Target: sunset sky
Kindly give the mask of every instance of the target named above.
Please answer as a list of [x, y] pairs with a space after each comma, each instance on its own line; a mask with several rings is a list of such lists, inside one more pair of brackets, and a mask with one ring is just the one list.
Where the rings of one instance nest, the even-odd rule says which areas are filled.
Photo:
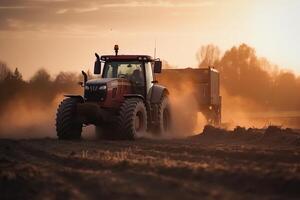
[[277, 64], [284, 68], [300, 73], [300, 60], [299, 56], [300, 48], [300, 0], [183, 0], [160, 0], [156, 1], [134, 0], [98, 0], [0, 0], [0, 60], [4, 61], [12, 68], [17, 67], [21, 70], [25, 78], [29, 78], [33, 72], [42, 67], [55, 74], [61, 71], [79, 71], [83, 69], [92, 69], [94, 59], [94, 52], [101, 54], [112, 54], [113, 44], [119, 44], [121, 54], [136, 53], [153, 55], [155, 40], [157, 44], [157, 55], [174, 66], [187, 67], [194, 67], [197, 63], [195, 54], [202, 45], [212, 43], [220, 47], [223, 52], [234, 45], [246, 43], [255, 48], [259, 56], [265, 57], [273, 63]]

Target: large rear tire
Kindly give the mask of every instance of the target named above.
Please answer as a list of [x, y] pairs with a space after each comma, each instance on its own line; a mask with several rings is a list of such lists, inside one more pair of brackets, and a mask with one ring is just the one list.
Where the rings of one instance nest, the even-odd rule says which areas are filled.
[[136, 138], [145, 134], [147, 129], [147, 113], [145, 105], [142, 99], [136, 98], [130, 98], [125, 100], [123, 104], [121, 105], [119, 115], [117, 121], [117, 135], [118, 135], [120, 139], [127, 139], [132, 140]]
[[73, 98], [67, 98], [62, 101], [57, 110], [56, 121], [56, 129], [58, 138], [64, 140], [80, 139], [81, 137], [82, 127], [82, 123], [78, 120], [77, 113], [77, 104], [81, 102], [77, 99]]

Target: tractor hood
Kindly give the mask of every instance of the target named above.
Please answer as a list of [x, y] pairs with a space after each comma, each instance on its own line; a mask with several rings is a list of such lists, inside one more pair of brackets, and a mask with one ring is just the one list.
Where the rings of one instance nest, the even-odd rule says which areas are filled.
[[[93, 79], [89, 80], [86, 82], [86, 86], [89, 88], [90, 86], [95, 86], [103, 88], [103, 86], [109, 90], [114, 88], [118, 88], [124, 86], [130, 86], [131, 88], [131, 84], [129, 80], [122, 78], [102, 78], [100, 79]], [[94, 88], [96, 87], [92, 87]]]
[[112, 82], [116, 82], [121, 78], [102, 78], [100, 79], [92, 79], [87, 81], [86, 84], [87, 85], [102, 85]]

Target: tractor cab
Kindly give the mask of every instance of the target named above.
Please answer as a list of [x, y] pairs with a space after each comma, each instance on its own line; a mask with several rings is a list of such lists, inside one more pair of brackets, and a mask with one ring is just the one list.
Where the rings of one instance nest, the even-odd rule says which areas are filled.
[[[118, 55], [118, 47], [116, 44], [115, 49], [115, 55], [104, 55], [100, 57], [97, 53], [94, 68], [94, 74], [101, 74], [101, 79], [94, 79], [90, 80], [85, 83], [85, 98], [90, 101], [100, 101], [104, 102], [103, 105], [107, 107], [112, 106], [114, 107], [123, 100], [123, 95], [139, 95], [145, 99], [145, 100], [150, 97], [150, 93], [154, 82], [155, 84], [153, 73], [160, 73], [162, 68], [161, 61], [155, 60], [150, 56], [146, 55]], [[102, 95], [99, 95], [101, 87]], [[113, 96], [109, 95], [111, 90]], [[105, 90], [107, 94], [103, 94]]]
[[[142, 55], [121, 55], [117, 56], [101, 56], [101, 60], [104, 64], [102, 75], [102, 79], [112, 78], [125, 79], [131, 84], [132, 88], [132, 92], [135, 94], [139, 94], [146, 97], [150, 90], [152, 86], [154, 81], [153, 76], [152, 66], [159, 65], [160, 61], [154, 61], [150, 56]], [[161, 68], [161, 63], [157, 68]], [[153, 72], [158, 73], [158, 69]]]

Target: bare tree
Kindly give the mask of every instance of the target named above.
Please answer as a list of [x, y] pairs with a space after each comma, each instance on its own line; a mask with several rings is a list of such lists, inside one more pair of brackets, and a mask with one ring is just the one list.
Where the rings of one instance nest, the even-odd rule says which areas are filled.
[[7, 77], [12, 75], [12, 72], [11, 71], [6, 64], [6, 63], [0, 61], [0, 81], [2, 81], [6, 79]]
[[16, 80], [22, 81], [23, 80], [23, 76], [22, 75], [18, 69], [19, 68], [16, 68], [13, 74], [13, 78]]
[[43, 83], [47, 83], [51, 81], [50, 79], [51, 79], [50, 75], [45, 69], [41, 69], [37, 71], [30, 80], [31, 83], [36, 83], [38, 84]]
[[199, 62], [199, 66], [200, 68], [203, 67], [214, 66], [219, 61], [221, 52], [220, 53], [220, 49], [216, 46], [212, 44], [207, 44], [209, 45], [202, 46], [199, 50], [196, 56], [197, 56], [198, 62]]
[[78, 81], [77, 74], [70, 72], [60, 72], [56, 77], [54, 81], [55, 83], [62, 84], [68, 84], [72, 83], [72, 84], [77, 82]]

